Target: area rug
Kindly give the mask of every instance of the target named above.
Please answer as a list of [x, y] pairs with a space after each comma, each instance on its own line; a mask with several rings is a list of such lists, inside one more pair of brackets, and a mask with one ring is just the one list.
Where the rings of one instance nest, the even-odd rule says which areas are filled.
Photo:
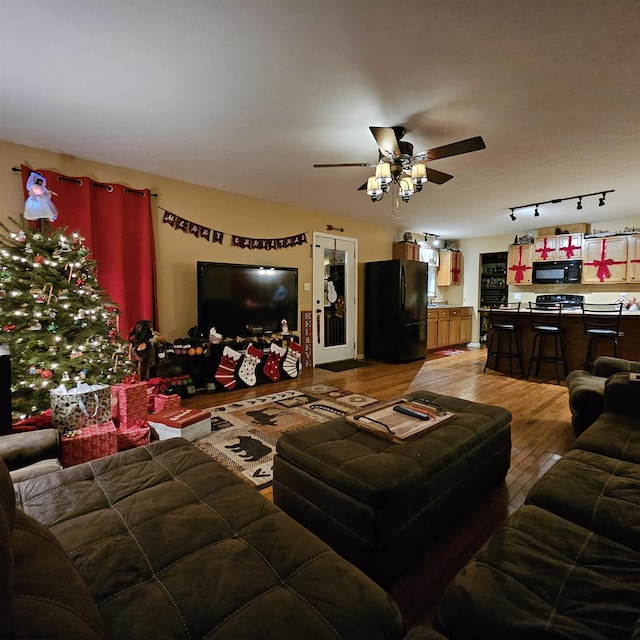
[[208, 408], [212, 416], [212, 433], [194, 442], [199, 448], [251, 484], [261, 489], [271, 485], [273, 478], [272, 468], [276, 442], [282, 433], [356, 412], [368, 405], [375, 403], [377, 399], [357, 393], [323, 384], [316, 384], [296, 390], [288, 390]]
[[446, 356], [457, 355], [462, 354], [467, 352], [466, 350], [452, 349], [444, 349], [435, 352], [435, 355], [441, 355]]
[[328, 370], [334, 372], [340, 372], [352, 369], [369, 366], [375, 363], [369, 362], [365, 360], [359, 360], [349, 359], [351, 360], [346, 360], [328, 363], [317, 365], [316, 364], [317, 368]]

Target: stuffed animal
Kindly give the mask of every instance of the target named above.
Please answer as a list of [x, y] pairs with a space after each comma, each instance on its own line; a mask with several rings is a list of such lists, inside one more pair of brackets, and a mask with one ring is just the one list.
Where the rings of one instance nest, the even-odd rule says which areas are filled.
[[129, 359], [133, 362], [137, 362], [139, 381], [147, 381], [158, 359], [158, 354], [160, 350], [164, 348], [165, 338], [161, 336], [153, 329], [150, 321], [146, 320], [139, 320], [129, 332]]

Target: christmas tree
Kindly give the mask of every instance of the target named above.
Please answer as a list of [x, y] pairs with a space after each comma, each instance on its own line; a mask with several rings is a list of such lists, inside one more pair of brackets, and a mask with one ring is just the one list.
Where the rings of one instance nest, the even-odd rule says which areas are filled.
[[89, 258], [89, 250], [78, 233], [66, 234], [66, 229], [51, 229], [47, 222], [36, 231], [10, 220], [17, 227], [14, 232], [0, 222], [0, 227], [6, 234], [0, 234], [0, 342], [9, 344], [11, 361], [12, 406], [15, 418], [37, 413], [50, 407], [50, 391], [63, 383], [68, 389], [80, 382], [91, 384], [115, 384], [126, 375], [131, 365], [126, 359], [126, 345], [118, 334], [118, 308], [98, 285], [95, 261]]

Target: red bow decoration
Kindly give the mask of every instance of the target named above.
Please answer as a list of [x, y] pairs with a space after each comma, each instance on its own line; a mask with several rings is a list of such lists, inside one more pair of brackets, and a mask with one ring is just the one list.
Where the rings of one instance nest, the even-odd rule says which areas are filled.
[[453, 266], [451, 269], [452, 276], [452, 280], [454, 285], [458, 285], [460, 282], [459, 276], [461, 271], [460, 266], [460, 257], [458, 253], [454, 253], [453, 258]]
[[548, 256], [548, 255], [551, 251], [551, 248], [547, 246], [547, 240], [546, 236], [543, 240], [543, 247], [535, 250], [536, 253], [540, 253], [540, 258], [541, 256], [542, 260], [546, 260]]
[[615, 261], [610, 258], [606, 258], [606, 239], [603, 239], [601, 243], [601, 256], [600, 260], [595, 260], [592, 262], [585, 262], [584, 264], [588, 266], [597, 266], [597, 276], [601, 283], [603, 282], [611, 277], [609, 266], [617, 264], [626, 264], [626, 261]]
[[580, 245], [573, 245], [572, 236], [569, 236], [569, 242], [567, 246], [565, 247], [560, 247], [560, 251], [565, 251], [566, 253], [566, 258], [568, 259], [574, 256], [574, 250], [580, 249]]
[[508, 270], [514, 271], [515, 275], [514, 279], [516, 283], [520, 283], [524, 279], [524, 275], [527, 269], [531, 269], [533, 267], [523, 264], [522, 263], [522, 246], [520, 246], [519, 251], [518, 264], [510, 266]]

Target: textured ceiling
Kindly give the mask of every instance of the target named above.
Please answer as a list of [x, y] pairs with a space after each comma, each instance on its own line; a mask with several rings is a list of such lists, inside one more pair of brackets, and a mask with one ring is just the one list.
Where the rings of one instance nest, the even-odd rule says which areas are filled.
[[[0, 139], [314, 210], [340, 213], [398, 228], [434, 232], [450, 239], [518, 232], [543, 226], [638, 217], [640, 226], [638, 175], [639, 119], [640, 4], [635, 0], [476, 0], [383, 2], [379, 0], [209, 0], [0, 0]], [[376, 162], [377, 148], [368, 126], [405, 125], [416, 152], [481, 134], [487, 149], [432, 162], [429, 166], [456, 176], [444, 185], [429, 184], [406, 205], [389, 196], [374, 205], [359, 187], [372, 171], [366, 168], [313, 169], [313, 163]], [[509, 207], [604, 190], [615, 189], [602, 208], [594, 196], [577, 212], [575, 202], [541, 206], [539, 219], [522, 211], [512, 223]]]

